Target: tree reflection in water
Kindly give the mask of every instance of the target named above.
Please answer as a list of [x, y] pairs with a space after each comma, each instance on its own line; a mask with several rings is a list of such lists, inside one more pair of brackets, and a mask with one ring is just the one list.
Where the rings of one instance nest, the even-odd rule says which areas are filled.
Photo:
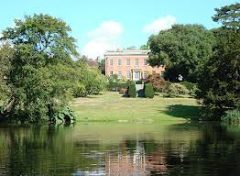
[[101, 124], [91, 124], [66, 127], [35, 126], [0, 126], [0, 175], [87, 175], [189, 175], [210, 176], [219, 175], [237, 175], [240, 171], [240, 127], [235, 127], [223, 126], [219, 124], [188, 124], [165, 125], [149, 124], [114, 124], [108, 125], [100, 123]]

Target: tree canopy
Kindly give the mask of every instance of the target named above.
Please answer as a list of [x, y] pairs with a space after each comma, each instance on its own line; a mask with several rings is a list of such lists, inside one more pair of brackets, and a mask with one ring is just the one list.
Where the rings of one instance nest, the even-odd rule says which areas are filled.
[[[216, 38], [216, 44], [214, 47], [214, 54], [212, 58], [207, 62], [202, 72], [200, 79], [198, 83], [200, 90], [198, 96], [202, 99], [205, 106], [208, 114], [217, 116], [215, 115], [222, 115], [226, 110], [233, 109], [240, 109], [240, 34], [239, 30], [236, 30], [236, 26], [240, 25], [239, 20], [237, 25], [236, 21], [230, 23], [231, 20], [235, 19], [235, 17], [239, 15], [240, 6], [237, 4], [223, 7], [222, 6], [221, 10], [217, 9], [216, 11], [217, 13], [214, 18], [218, 17], [218, 21], [222, 21], [223, 26], [220, 28], [215, 30], [214, 34]], [[227, 16], [223, 15], [223, 10], [224, 12], [229, 11]]]
[[13, 50], [10, 46], [9, 44], [3, 44], [0, 48], [0, 100], [4, 101], [5, 100], [6, 100], [9, 95], [9, 91], [10, 92], [8, 85], [7, 87], [7, 79], [6, 75], [9, 75], [10, 69], [10, 60], [12, 56], [13, 52]]
[[240, 3], [236, 3], [234, 4], [230, 4], [232, 5], [225, 6], [221, 8], [217, 8], [215, 9], [216, 13], [213, 17], [213, 20], [216, 22], [221, 22], [222, 24], [225, 28], [229, 28], [235, 30], [239, 30], [240, 28]]
[[8, 40], [15, 45], [21, 45], [25, 44], [32, 45], [32, 50], [39, 52], [48, 56], [48, 60], [45, 61], [51, 62], [55, 60], [59, 61], [62, 60], [70, 59], [70, 57], [78, 55], [76, 49], [75, 40], [73, 37], [69, 36], [69, 32], [71, 32], [71, 28], [63, 21], [60, 19], [55, 18], [48, 15], [41, 14], [39, 15], [36, 14], [32, 16], [25, 16], [24, 20], [15, 20], [15, 27], [10, 27], [3, 31], [3, 35], [2, 39]]
[[154, 66], [158, 65], [165, 65], [166, 67], [165, 78], [171, 81], [178, 81], [178, 77], [181, 75], [183, 79], [189, 81], [196, 82], [199, 72], [199, 70], [207, 61], [212, 54], [212, 46], [214, 42], [214, 38], [212, 33], [200, 25], [175, 25], [170, 29], [165, 31], [161, 31], [158, 35], [154, 35], [150, 37], [148, 42], [150, 47], [149, 61], [150, 65]]
[[[74, 57], [77, 58], [78, 54], [76, 48], [74, 39], [68, 33], [72, 30], [62, 20], [46, 15], [41, 14], [39, 15], [27, 16], [22, 20], [15, 20], [15, 26], [6, 29], [3, 33], [2, 40], [7, 41], [10, 43], [9, 47], [2, 48], [0, 51], [0, 63], [4, 62], [4, 68], [1, 64], [0, 74], [1, 78], [0, 79], [5, 78], [5, 84], [0, 83], [2, 87], [9, 92], [3, 107], [2, 114], [6, 117], [12, 117], [9, 119], [17, 119], [23, 121], [38, 122], [44, 120], [49, 120], [53, 122], [57, 119], [66, 120], [65, 117], [71, 113], [70, 109], [67, 108], [69, 100], [70, 100], [77, 85], [82, 84], [86, 87], [87, 94], [103, 90], [102, 83], [104, 80], [98, 71], [94, 72], [94, 69], [90, 69], [87, 65], [83, 63], [79, 64], [71, 59]], [[91, 81], [99, 85], [90, 84]], [[86, 73], [89, 77], [85, 78]]]

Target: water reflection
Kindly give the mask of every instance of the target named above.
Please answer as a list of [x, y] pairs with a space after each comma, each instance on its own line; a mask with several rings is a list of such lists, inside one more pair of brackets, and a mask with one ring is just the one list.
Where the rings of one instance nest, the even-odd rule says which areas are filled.
[[14, 126], [0, 126], [0, 175], [72, 175], [76, 176], [81, 175], [185, 175], [197, 175], [201, 176], [228, 175], [237, 175], [240, 171], [240, 127], [235, 127], [223, 126], [219, 124], [181, 124], [169, 125], [147, 124], [128, 124], [95, 123], [91, 124], [79, 124], [76, 126], [65, 127], [61, 126], [24, 126], [20, 127]]

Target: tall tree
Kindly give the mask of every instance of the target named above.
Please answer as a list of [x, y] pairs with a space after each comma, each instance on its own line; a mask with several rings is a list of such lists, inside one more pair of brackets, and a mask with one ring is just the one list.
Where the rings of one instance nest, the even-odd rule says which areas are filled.
[[77, 56], [77, 52], [75, 46], [75, 40], [69, 36], [70, 28], [66, 23], [59, 19], [46, 15], [41, 14], [39, 15], [27, 16], [22, 20], [15, 20], [15, 26], [7, 29], [3, 33], [2, 40], [6, 40], [10, 42], [14, 50], [10, 63], [11, 67], [8, 77], [8, 86], [10, 87], [11, 93], [8, 103], [4, 110], [4, 114], [10, 114], [11, 117], [17, 117], [22, 119], [20, 120], [28, 120], [33, 122], [37, 122], [43, 119], [53, 119], [60, 109], [66, 105], [69, 96], [70, 86], [77, 79], [72, 68], [73, 64], [72, 57]]
[[216, 13], [213, 17], [213, 19], [215, 22], [219, 22], [222, 23], [224, 28], [226, 28], [234, 30], [239, 30], [240, 28], [240, 3], [235, 3], [237, 4], [233, 4], [226, 6], [225, 6], [221, 8], [217, 8], [215, 9]]
[[[235, 109], [240, 108], [240, 31], [238, 26], [240, 26], [239, 15], [240, 7], [239, 3], [234, 5], [226, 6], [216, 10], [217, 14], [213, 17], [218, 21], [222, 22], [223, 26], [214, 32], [217, 40], [217, 42], [214, 48], [214, 55], [206, 64], [203, 70], [201, 78], [198, 84], [200, 90], [198, 96], [203, 99], [203, 102], [208, 113], [209, 114], [218, 117], [223, 114], [224, 111], [231, 109]], [[236, 22], [236, 17], [239, 19]]]
[[161, 31], [158, 35], [154, 35], [149, 38], [149, 43], [151, 51], [149, 55], [149, 61], [150, 65], [154, 66], [158, 65], [165, 65], [166, 67], [165, 78], [171, 81], [178, 81], [179, 76], [183, 77], [183, 79], [189, 81], [196, 82], [200, 69], [204, 63], [206, 63], [209, 58], [212, 54], [212, 46], [214, 42], [214, 38], [212, 33], [200, 25], [175, 25], [170, 29], [165, 31]]
[[10, 46], [9, 44], [3, 44], [0, 48], [0, 101], [4, 101], [8, 98], [9, 94], [9, 89], [7, 85], [7, 81], [8, 79], [7, 75], [9, 75], [10, 69], [10, 59], [11, 59], [13, 54], [13, 50]]

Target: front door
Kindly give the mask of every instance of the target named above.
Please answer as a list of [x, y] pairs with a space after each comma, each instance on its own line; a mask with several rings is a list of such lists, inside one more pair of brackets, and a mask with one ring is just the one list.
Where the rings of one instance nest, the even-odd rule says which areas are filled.
[[141, 77], [140, 72], [141, 71], [133, 71], [133, 80], [136, 81], [140, 80]]

